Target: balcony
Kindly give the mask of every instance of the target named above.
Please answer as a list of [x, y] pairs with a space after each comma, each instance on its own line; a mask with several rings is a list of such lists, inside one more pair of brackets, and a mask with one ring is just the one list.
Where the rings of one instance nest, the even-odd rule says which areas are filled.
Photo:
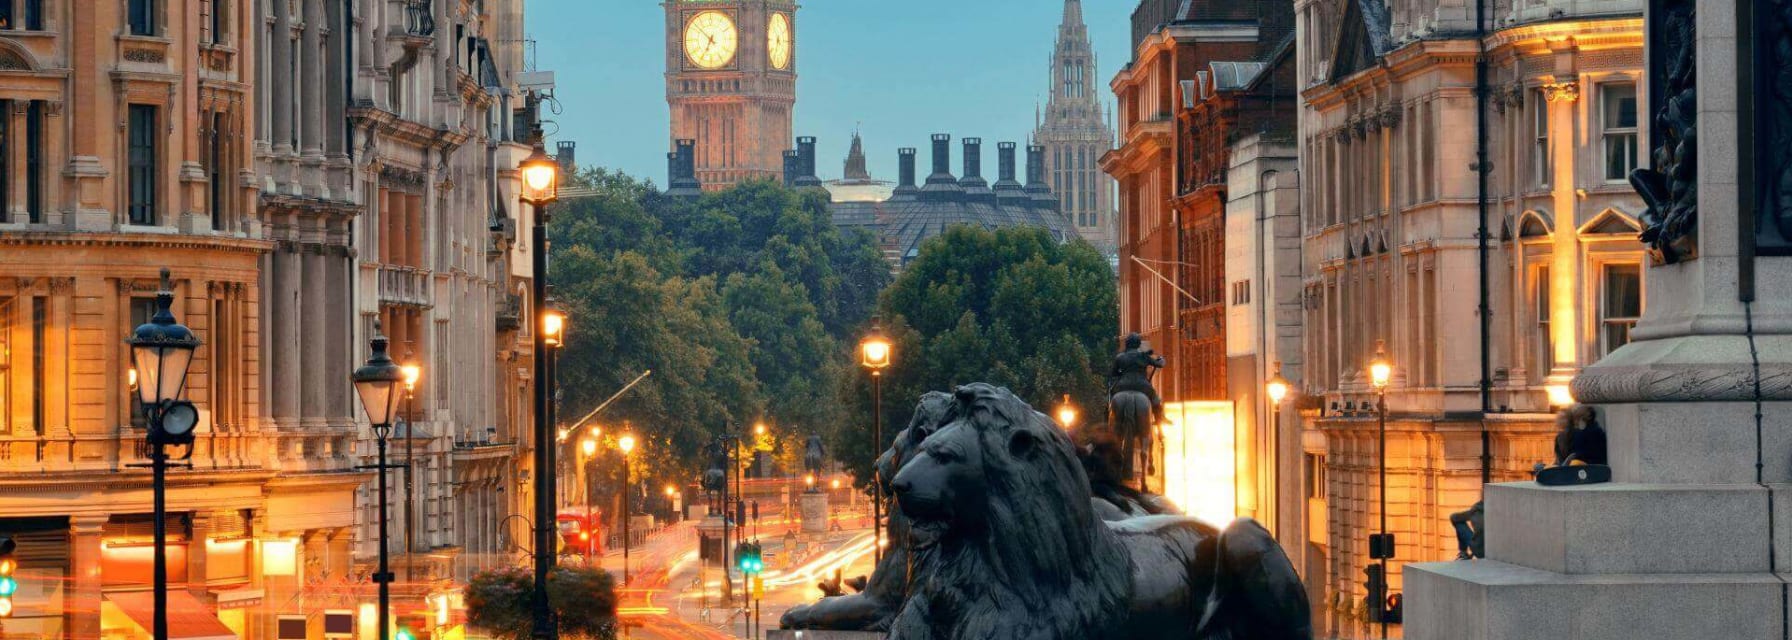
[[381, 303], [422, 307], [431, 306], [429, 272], [412, 267], [388, 265], [382, 265], [379, 269], [379, 294]]
[[436, 28], [431, 0], [407, 0], [406, 7], [405, 35], [424, 39], [433, 36]]

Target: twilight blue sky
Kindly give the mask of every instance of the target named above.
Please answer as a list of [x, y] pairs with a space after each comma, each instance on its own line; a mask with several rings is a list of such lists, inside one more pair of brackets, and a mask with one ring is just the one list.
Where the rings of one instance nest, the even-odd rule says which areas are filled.
[[[1035, 102], [1042, 102], [1048, 89], [1050, 56], [1062, 10], [1062, 0], [807, 0], [797, 14], [798, 89], [794, 132], [818, 137], [818, 173], [825, 179], [838, 178], [854, 125], [860, 122], [873, 177], [894, 181], [897, 147], [922, 148], [921, 171], [926, 172], [928, 135], [935, 132], [982, 137], [989, 146], [998, 141], [1023, 141], [1033, 127]], [[552, 140], [577, 140], [580, 164], [617, 168], [663, 185], [669, 126], [664, 86], [664, 10], [658, 0], [533, 0], [527, 7], [528, 34], [537, 41], [537, 68], [555, 71], [562, 111]], [[1132, 0], [1084, 0], [1084, 14], [1098, 58], [1101, 87], [1126, 61]], [[986, 151], [985, 176], [995, 177], [994, 151]], [[954, 142], [954, 173], [960, 167]]]

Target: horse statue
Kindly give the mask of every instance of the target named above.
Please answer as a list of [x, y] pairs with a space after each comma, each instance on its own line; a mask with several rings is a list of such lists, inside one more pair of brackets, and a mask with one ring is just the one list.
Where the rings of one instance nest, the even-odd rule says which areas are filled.
[[1156, 473], [1152, 456], [1155, 427], [1164, 416], [1162, 401], [1151, 382], [1153, 370], [1164, 367], [1165, 360], [1143, 345], [1142, 337], [1135, 333], [1125, 337], [1125, 350], [1116, 356], [1108, 377], [1108, 385], [1111, 396], [1109, 411], [1109, 428], [1118, 439], [1126, 477], [1137, 477], [1140, 491], [1148, 491], [1148, 478]]
[[701, 485], [710, 500], [710, 511], [712, 515], [725, 511], [727, 506], [722, 504], [728, 481], [728, 462], [727, 447], [719, 436], [709, 444], [706, 449], [710, 462], [702, 478]]
[[818, 476], [822, 474], [826, 451], [821, 436], [812, 434], [807, 440], [805, 445], [804, 464], [808, 473]]

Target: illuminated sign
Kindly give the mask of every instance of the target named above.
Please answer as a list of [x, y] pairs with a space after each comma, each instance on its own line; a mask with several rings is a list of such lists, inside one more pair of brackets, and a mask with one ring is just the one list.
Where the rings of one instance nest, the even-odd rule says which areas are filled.
[[1236, 470], [1237, 466], [1236, 436], [1232, 404], [1226, 401], [1167, 403], [1165, 407], [1168, 424], [1162, 428], [1163, 458], [1162, 466], [1164, 495], [1188, 514], [1222, 528], [1237, 516]]

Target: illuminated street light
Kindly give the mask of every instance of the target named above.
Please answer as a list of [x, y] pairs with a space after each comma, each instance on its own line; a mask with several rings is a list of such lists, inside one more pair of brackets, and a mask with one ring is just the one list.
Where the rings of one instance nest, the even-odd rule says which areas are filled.
[[1288, 395], [1290, 387], [1289, 383], [1281, 374], [1281, 362], [1276, 362], [1271, 379], [1266, 384], [1266, 393], [1273, 404], [1279, 406]]
[[598, 448], [598, 443], [596, 439], [586, 438], [581, 443], [581, 447], [586, 457], [589, 458], [595, 456]]
[[380, 640], [386, 640], [390, 632], [390, 585], [395, 577], [389, 568], [387, 498], [387, 453], [398, 396], [396, 387], [405, 381], [405, 371], [391, 360], [387, 353], [388, 341], [375, 324], [375, 334], [371, 341], [371, 356], [365, 365], [354, 371], [351, 377], [376, 438], [378, 475], [378, 534], [379, 544], [378, 568], [372, 579], [378, 585], [378, 616], [377, 625]]
[[551, 204], [558, 199], [557, 189], [559, 168], [559, 163], [545, 152], [545, 145], [538, 141], [534, 146], [530, 156], [521, 162], [518, 167], [522, 177], [522, 186], [520, 197], [523, 201], [538, 207]]
[[1377, 340], [1375, 354], [1369, 365], [1372, 385], [1381, 391], [1388, 386], [1391, 379], [1393, 367], [1386, 352], [1384, 340]]
[[1061, 403], [1056, 412], [1058, 421], [1065, 430], [1071, 429], [1077, 418], [1077, 411], [1071, 401], [1069, 394], [1065, 394]]
[[[860, 344], [861, 364], [871, 373], [873, 390], [873, 441], [875, 450], [880, 450], [887, 445], [882, 436], [881, 387], [882, 371], [890, 366], [893, 358], [893, 347], [883, 333], [880, 319], [874, 317], [872, 327]], [[873, 530], [881, 536], [883, 531], [883, 490], [873, 490]], [[881, 542], [874, 551], [874, 562], [881, 562], [883, 546]], [[875, 483], [880, 485], [885, 480], [878, 477]]]
[[542, 312], [542, 330], [545, 342], [549, 347], [558, 347], [563, 345], [563, 336], [566, 326], [566, 315], [555, 306], [549, 304]]
[[621, 516], [623, 524], [623, 584], [627, 585], [629, 581], [629, 547], [630, 539], [629, 527], [632, 516], [632, 510], [630, 506], [630, 498], [633, 491], [630, 466], [628, 458], [636, 446], [636, 438], [631, 434], [624, 434], [618, 440], [618, 446], [624, 455], [623, 465], [625, 478], [623, 496], [623, 512]]

